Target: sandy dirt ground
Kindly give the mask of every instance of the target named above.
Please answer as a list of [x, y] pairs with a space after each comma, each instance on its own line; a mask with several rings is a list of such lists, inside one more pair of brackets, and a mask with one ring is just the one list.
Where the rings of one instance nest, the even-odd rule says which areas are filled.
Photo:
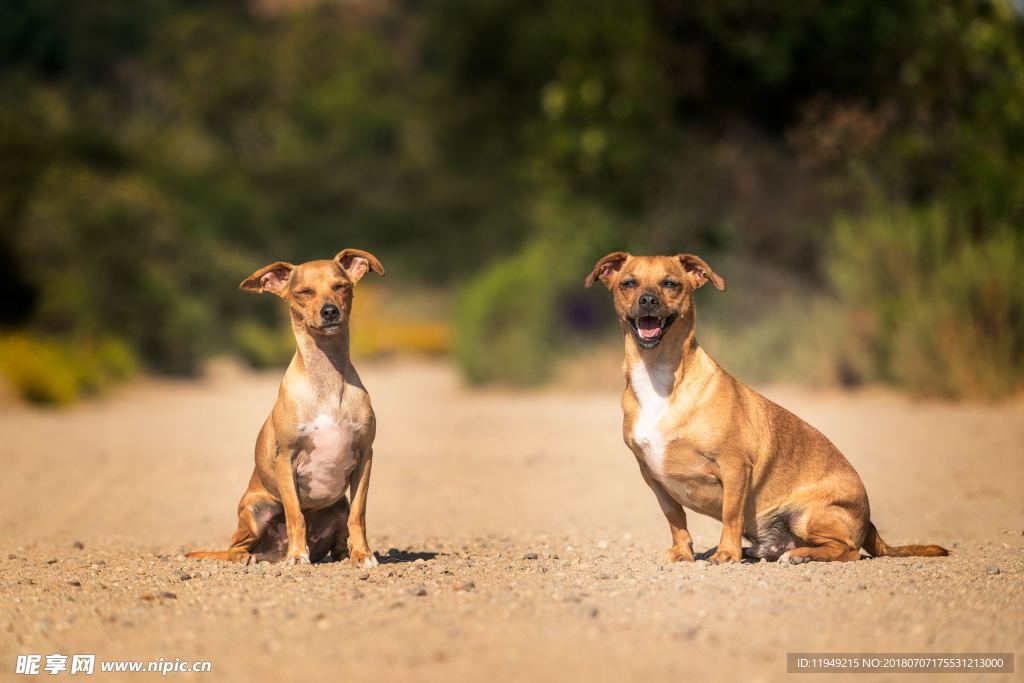
[[[183, 558], [187, 549], [224, 547], [235, 523], [235, 507], [252, 469], [252, 443], [276, 395], [279, 374], [223, 374], [199, 383], [144, 381], [106, 399], [59, 412], [9, 405], [0, 408], [0, 529], [0, 679], [13, 678], [16, 654], [95, 653], [99, 660], [211, 660], [212, 674], [170, 674], [180, 680], [612, 681], [779, 680], [786, 678], [786, 652], [1020, 652], [1024, 634], [1024, 404], [964, 405], [918, 402], [879, 391], [848, 393], [769, 388], [765, 393], [823, 430], [847, 455], [866, 482], [876, 523], [890, 544], [933, 542], [952, 548], [952, 557], [788, 566], [768, 563], [721, 566], [663, 563], [669, 540], [667, 525], [622, 441], [615, 361], [597, 369], [609, 379], [585, 390], [563, 388], [528, 394], [467, 391], [444, 363], [361, 364], [379, 421], [368, 521], [370, 540], [382, 564], [369, 572], [339, 562], [292, 568], [261, 564], [251, 568]], [[715, 545], [719, 524], [691, 513], [696, 547]], [[944, 675], [940, 680], [1020, 680], [1017, 675]], [[907, 680], [893, 674], [866, 678]]]

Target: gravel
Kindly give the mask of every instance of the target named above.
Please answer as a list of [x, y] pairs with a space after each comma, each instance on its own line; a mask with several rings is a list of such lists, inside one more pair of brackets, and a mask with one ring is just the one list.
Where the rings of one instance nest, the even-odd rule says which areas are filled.
[[[778, 390], [769, 395], [815, 424], [845, 452], [867, 483], [875, 523], [889, 544], [936, 542], [955, 548], [948, 558], [890, 558], [839, 564], [666, 564], [668, 527], [621, 439], [620, 386], [582, 392], [555, 388], [538, 393], [468, 392], [444, 364], [359, 366], [374, 401], [378, 426], [368, 519], [369, 537], [382, 565], [366, 571], [338, 561], [295, 567], [259, 563], [248, 567], [183, 558], [190, 548], [224, 548], [236, 523], [235, 506], [251, 471], [253, 438], [276, 393], [277, 373], [189, 384], [150, 380], [108, 400], [63, 412], [14, 407], [0, 414], [0, 456], [7, 466], [0, 480], [0, 521], [8, 536], [0, 564], [0, 660], [10, 666], [18, 654], [95, 653], [99, 659], [211, 659], [216, 680], [345, 680], [564, 681], [785, 680], [786, 652], [1024, 652], [1024, 514], [1018, 500], [1024, 485], [1024, 426], [1019, 405], [955, 405], [911, 401], [879, 391], [848, 394]], [[720, 526], [692, 512], [687, 516], [697, 552], [717, 545]], [[619, 358], [598, 369], [615, 384]]]

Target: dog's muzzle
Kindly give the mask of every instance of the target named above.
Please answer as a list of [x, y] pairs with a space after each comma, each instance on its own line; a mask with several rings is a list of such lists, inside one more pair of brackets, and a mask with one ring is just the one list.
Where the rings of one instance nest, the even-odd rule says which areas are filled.
[[658, 345], [668, 329], [676, 319], [676, 314], [670, 314], [666, 316], [646, 315], [628, 318], [629, 325], [635, 340], [640, 347], [646, 349], [653, 349]]
[[322, 333], [329, 334], [333, 333], [340, 329], [341, 325], [341, 313], [339, 309], [335, 304], [327, 303], [320, 308], [320, 324], [316, 326], [316, 330]]

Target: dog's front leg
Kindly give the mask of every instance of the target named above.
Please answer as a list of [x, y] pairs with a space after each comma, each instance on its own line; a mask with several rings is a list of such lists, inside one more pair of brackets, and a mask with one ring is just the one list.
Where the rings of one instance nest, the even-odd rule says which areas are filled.
[[688, 531], [685, 510], [650, 473], [640, 457], [638, 461], [643, 478], [654, 493], [661, 508], [669, 524], [673, 544], [666, 554], [666, 561], [670, 562], [687, 561], [694, 561], [692, 545], [692, 539]]
[[310, 562], [307, 540], [305, 518], [301, 509], [297, 491], [293, 463], [293, 452], [289, 450], [278, 449], [275, 457], [274, 468], [275, 480], [282, 505], [284, 509], [288, 542], [288, 547], [285, 560], [288, 565], [306, 564]]
[[717, 564], [739, 562], [742, 558], [742, 540], [744, 516], [750, 486], [751, 468], [746, 462], [729, 462], [719, 465], [718, 475], [723, 487], [722, 512], [723, 529], [717, 551], [710, 558], [710, 563]]
[[348, 543], [350, 562], [355, 566], [361, 568], [370, 568], [378, 565], [378, 561], [370, 549], [366, 538], [365, 517], [369, 483], [372, 463], [372, 449], [368, 449], [360, 458], [350, 484], [351, 496], [351, 506], [347, 522], [349, 534]]
[[694, 562], [692, 539], [687, 527], [685, 511], [667, 492], [659, 483], [651, 486], [665, 515], [669, 525], [673, 543], [666, 555], [666, 561], [671, 562], [685, 561]]

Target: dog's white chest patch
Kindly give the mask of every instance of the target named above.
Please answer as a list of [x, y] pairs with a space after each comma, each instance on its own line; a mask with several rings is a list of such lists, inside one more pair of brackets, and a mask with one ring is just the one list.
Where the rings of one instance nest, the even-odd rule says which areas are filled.
[[301, 500], [304, 505], [318, 507], [334, 503], [344, 494], [351, 473], [355, 466], [355, 455], [353, 451], [353, 443], [356, 426], [348, 422], [338, 422], [325, 415], [321, 415], [298, 427], [305, 436], [306, 442], [295, 463], [298, 492]]
[[671, 371], [651, 370], [641, 364], [633, 368], [630, 375], [631, 385], [640, 407], [633, 425], [633, 439], [643, 452], [648, 467], [655, 476], [662, 476], [666, 443], [659, 426], [661, 420], [668, 410], [673, 378]]

